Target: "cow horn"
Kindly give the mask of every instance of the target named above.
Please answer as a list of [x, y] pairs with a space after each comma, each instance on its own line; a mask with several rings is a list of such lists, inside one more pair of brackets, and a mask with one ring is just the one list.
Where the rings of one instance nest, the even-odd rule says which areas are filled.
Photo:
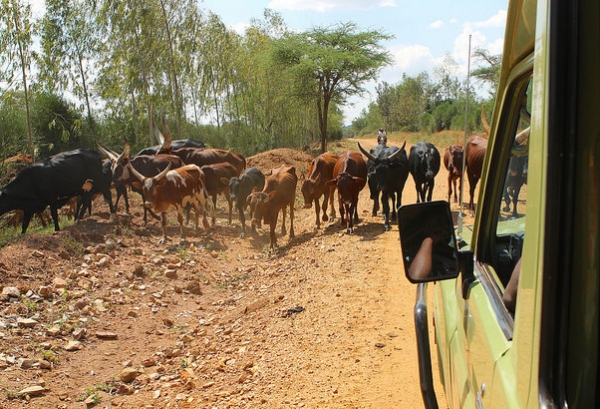
[[376, 161], [376, 159], [373, 155], [368, 152], [361, 146], [360, 142], [357, 142], [360, 150], [367, 158], [373, 161]]
[[155, 176], [155, 180], [158, 181], [162, 179], [167, 173], [171, 168], [172, 163], [170, 162], [169, 162], [166, 168], [157, 175]]
[[127, 167], [128, 166], [134, 176], [141, 182], [143, 182], [145, 178], [145, 176], [138, 172], [131, 164], [132, 163], [128, 163]]
[[486, 105], [482, 106], [482, 112], [481, 116], [482, 124], [484, 128], [486, 135], [490, 135], [490, 127], [486, 119], [485, 112], [485, 106]]
[[110, 151], [109, 150], [104, 148], [98, 143], [96, 143], [98, 150], [106, 156], [113, 162], [117, 160], [118, 156], [114, 152]]
[[124, 158], [128, 158], [130, 155], [130, 144], [126, 141], [124, 145], [124, 149], [122, 153], [120, 154], [116, 160], [117, 163], [120, 163]]
[[162, 121], [165, 134], [165, 135], [162, 146], [160, 151], [165, 151], [170, 149], [171, 148], [172, 136], [166, 120], [166, 117], [163, 113], [162, 117]]
[[397, 151], [390, 155], [388, 158], [389, 161], [394, 161], [403, 151], [406, 145], [406, 139], [405, 141], [401, 148]]

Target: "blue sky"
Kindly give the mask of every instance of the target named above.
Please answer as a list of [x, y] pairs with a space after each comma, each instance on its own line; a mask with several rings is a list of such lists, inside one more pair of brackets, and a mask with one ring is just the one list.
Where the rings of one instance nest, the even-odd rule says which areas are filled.
[[[290, 29], [303, 31], [312, 27], [327, 27], [342, 22], [354, 22], [362, 29], [376, 29], [396, 37], [383, 44], [393, 55], [394, 65], [382, 71], [377, 82], [399, 83], [404, 73], [410, 76], [426, 71], [433, 75], [433, 68], [442, 62], [446, 54], [451, 54], [459, 67], [458, 77], [465, 78], [467, 70], [469, 37], [471, 35], [471, 49], [483, 48], [494, 54], [500, 54], [502, 50], [508, 0], [288, 0], [200, 0], [200, 7], [218, 14], [223, 22], [242, 34], [252, 18], [263, 20], [263, 9], [268, 8], [280, 13]], [[375, 97], [375, 81], [367, 87], [371, 93], [350, 101], [355, 105], [344, 109], [348, 125]]]

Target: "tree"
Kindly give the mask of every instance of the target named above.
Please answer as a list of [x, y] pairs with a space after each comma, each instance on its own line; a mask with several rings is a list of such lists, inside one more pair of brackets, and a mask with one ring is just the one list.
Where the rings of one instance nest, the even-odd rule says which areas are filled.
[[391, 63], [391, 55], [381, 47], [380, 42], [393, 37], [376, 31], [359, 31], [355, 23], [342, 23], [330, 28], [317, 27], [302, 33], [287, 33], [274, 43], [273, 54], [274, 61], [291, 70], [295, 81], [295, 97], [313, 100], [317, 107], [317, 116], [321, 138], [321, 151], [325, 153], [327, 145], [328, 120], [329, 108], [332, 103], [343, 105], [349, 97], [365, 93], [364, 84], [375, 79], [383, 66]]
[[24, 5], [18, 0], [1, 0], [0, 7], [0, 13], [3, 17], [0, 21], [0, 50], [5, 51], [0, 53], [0, 64], [6, 63], [11, 67], [6, 72], [3, 79], [10, 83], [13, 81], [13, 75], [20, 70], [21, 72], [22, 86], [24, 91], [30, 154], [35, 158], [29, 101], [28, 77], [28, 73], [33, 56], [32, 46], [35, 29], [31, 19], [31, 8], [29, 4]]
[[88, 121], [92, 124], [92, 116], [89, 85], [91, 75], [89, 72], [91, 68], [89, 61], [96, 56], [97, 48], [97, 38], [94, 33], [90, 10], [88, 2], [77, 0], [46, 0], [46, 13], [41, 22], [41, 40], [42, 52], [38, 60], [40, 70], [39, 79], [45, 90], [49, 92], [63, 92], [68, 89], [76, 96], [84, 101], [87, 112]]
[[482, 83], [486, 83], [490, 85], [490, 95], [494, 96], [498, 87], [498, 85], [500, 74], [502, 58], [502, 54], [494, 55], [490, 54], [487, 50], [478, 48], [474, 51], [473, 56], [476, 63], [483, 63], [484, 65], [471, 71], [471, 76]]

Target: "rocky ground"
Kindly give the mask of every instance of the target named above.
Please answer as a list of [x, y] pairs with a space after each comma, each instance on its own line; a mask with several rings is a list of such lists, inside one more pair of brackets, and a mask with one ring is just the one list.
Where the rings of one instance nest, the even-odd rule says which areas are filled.
[[[97, 200], [94, 205], [95, 214], [54, 234], [28, 234], [0, 250], [0, 408], [317, 408], [422, 408], [413, 320], [416, 287], [405, 280], [396, 226], [384, 233], [381, 217], [371, 217], [372, 204], [366, 188], [361, 194], [359, 204], [360, 222], [352, 235], [345, 234], [337, 218], [315, 231], [314, 209], [304, 209], [298, 185], [294, 239], [278, 234], [278, 250], [268, 252], [268, 231], [261, 230], [240, 240], [240, 225], [235, 214], [229, 226], [224, 203], [220, 200], [216, 227], [190, 234], [186, 242], [180, 243], [174, 214], [170, 224], [170, 242], [159, 246], [160, 222], [154, 220], [144, 227], [138, 195], [129, 194], [138, 204], [130, 217], [120, 211], [118, 221], [111, 221], [106, 205]], [[300, 151], [278, 150], [248, 158], [248, 164], [266, 171], [285, 162], [296, 166], [299, 174], [306, 172], [311, 156]], [[436, 180], [434, 199], [446, 198], [446, 173], [443, 167]], [[414, 184], [409, 177], [402, 203], [416, 202]], [[340, 152], [349, 146], [357, 151], [354, 140], [331, 147]], [[368, 149], [376, 140], [360, 140]], [[444, 395], [436, 375], [436, 391]]]

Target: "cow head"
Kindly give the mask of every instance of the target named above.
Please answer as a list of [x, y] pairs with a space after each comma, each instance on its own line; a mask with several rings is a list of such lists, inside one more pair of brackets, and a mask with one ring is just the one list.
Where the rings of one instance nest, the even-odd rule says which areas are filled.
[[304, 179], [302, 183], [301, 190], [305, 203], [303, 208], [311, 208], [315, 195], [316, 189], [320, 182], [321, 178], [321, 174], [317, 174], [316, 178], [314, 180], [308, 179]]
[[448, 170], [453, 174], [459, 176], [462, 172], [464, 154], [463, 147], [459, 145], [451, 145], [448, 149], [449, 155], [450, 155], [449, 159]]
[[359, 193], [361, 184], [364, 184], [364, 179], [360, 177], [353, 176], [345, 172], [338, 174], [337, 177], [326, 182], [326, 186], [330, 187], [337, 186], [339, 196], [342, 203], [346, 204], [350, 204], [355, 196]]
[[165, 177], [170, 170], [172, 164], [169, 162], [166, 168], [154, 177], [146, 177], [139, 172], [130, 164], [127, 166], [137, 181], [132, 182], [132, 185], [143, 192], [143, 196], [145, 199], [144, 206], [147, 208], [152, 208], [153, 206], [155, 190], [164, 185], [167, 181]]
[[262, 192], [254, 192], [249, 195], [246, 200], [247, 205], [250, 209], [251, 224], [253, 228], [257, 227], [261, 227], [261, 223], [264, 218], [265, 223], [269, 223], [269, 219], [266, 217], [269, 209], [269, 203], [276, 193], [275, 191], [272, 191], [268, 193]]

